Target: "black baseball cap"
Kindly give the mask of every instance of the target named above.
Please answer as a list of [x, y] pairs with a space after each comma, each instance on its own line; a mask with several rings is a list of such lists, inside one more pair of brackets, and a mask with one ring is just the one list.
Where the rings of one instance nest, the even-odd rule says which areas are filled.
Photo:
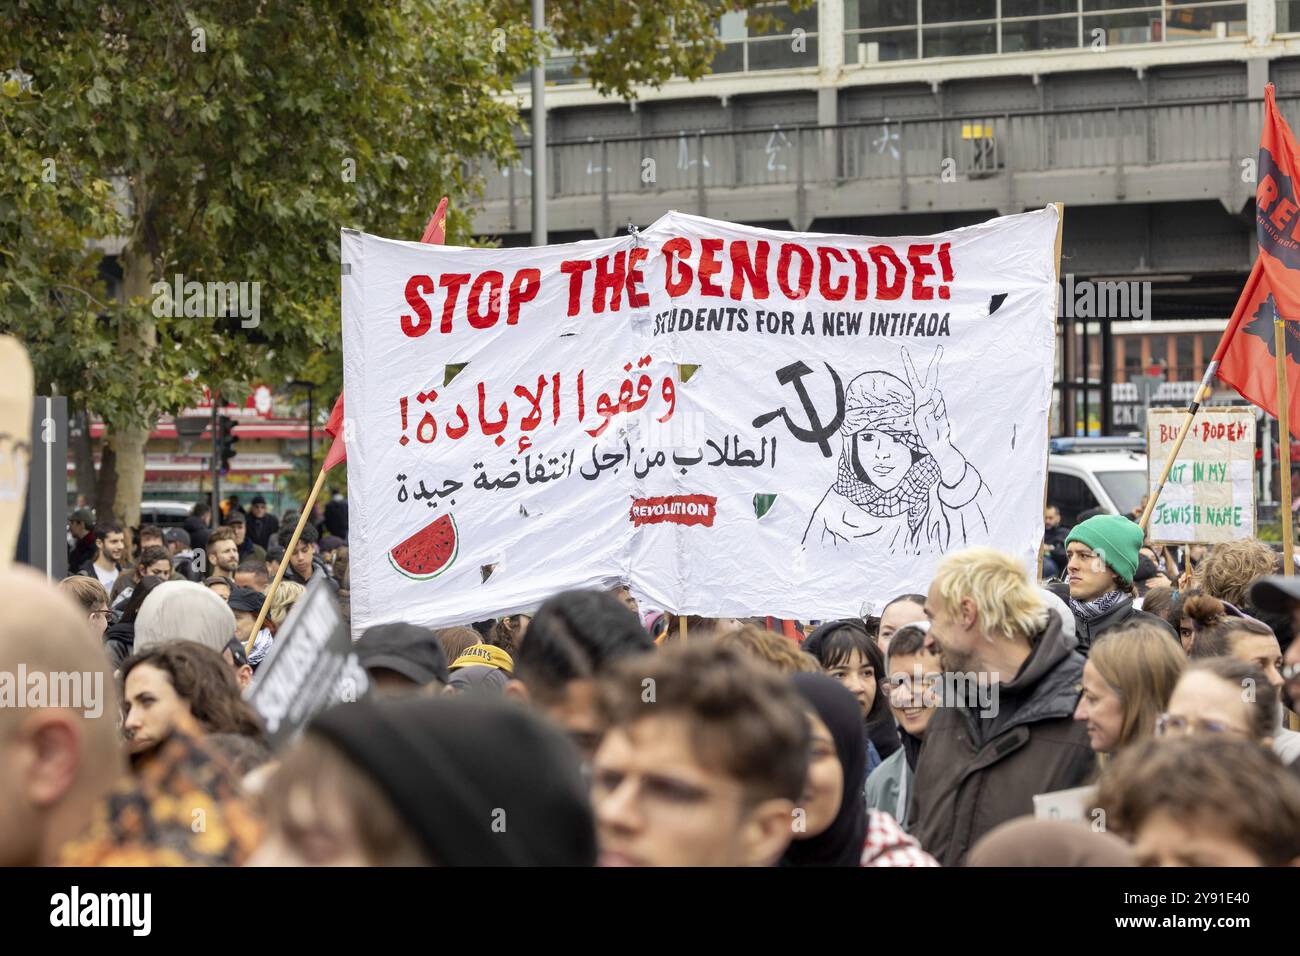
[[232, 611], [247, 612], [256, 614], [260, 611], [264, 600], [264, 595], [253, 589], [245, 587], [236, 587], [232, 589], [230, 597], [227, 602]]
[[1250, 599], [1253, 606], [1263, 611], [1276, 612], [1289, 612], [1296, 603], [1300, 603], [1300, 577], [1276, 575], [1271, 575], [1256, 581], [1251, 588]]
[[266, 499], [261, 495], [255, 495], [251, 500], [250, 504], [255, 505], [261, 504], [263, 505], [267, 504]]
[[449, 679], [449, 670], [444, 650], [431, 630], [407, 623], [395, 623], [370, 627], [353, 646], [360, 663], [367, 670], [378, 668], [391, 670], [422, 686], [436, 679], [445, 685]]

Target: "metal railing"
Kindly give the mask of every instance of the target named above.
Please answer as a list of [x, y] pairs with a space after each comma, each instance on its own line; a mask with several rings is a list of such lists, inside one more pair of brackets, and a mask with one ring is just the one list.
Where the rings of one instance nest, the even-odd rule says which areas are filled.
[[[896, 180], [905, 194], [909, 178], [956, 176], [983, 178], [1006, 173], [1111, 168], [1122, 174], [1125, 167], [1165, 164], [1223, 162], [1233, 167], [1257, 154], [1263, 107], [1263, 100], [1224, 99], [1098, 108], [992, 113], [946, 117], [888, 118], [826, 126], [777, 126], [765, 129], [684, 131], [647, 137], [616, 137], [552, 143], [548, 148], [550, 199], [695, 191], [702, 207], [709, 190], [745, 188], [830, 186], [851, 182]], [[524, 145], [517, 166], [484, 169], [486, 203], [530, 198], [529, 147]], [[1300, 96], [1278, 97], [1279, 108], [1291, 123], [1300, 118]]]

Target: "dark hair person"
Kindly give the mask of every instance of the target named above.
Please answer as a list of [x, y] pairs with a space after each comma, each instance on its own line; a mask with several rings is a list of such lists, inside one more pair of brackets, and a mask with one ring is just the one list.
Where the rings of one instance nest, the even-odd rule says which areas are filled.
[[407, 697], [338, 705], [317, 717], [271, 778], [265, 796], [270, 832], [255, 862], [271, 865], [322, 865], [326, 864], [480, 866], [592, 866], [597, 858], [593, 813], [575, 749], [554, 726], [518, 705], [497, 699], [465, 697], [452, 699]]
[[791, 677], [792, 686], [805, 703], [810, 732], [810, 749], [807, 776], [799, 807], [804, 813], [795, 819], [794, 838], [779, 861], [782, 866], [926, 867], [939, 865], [888, 813], [866, 806], [862, 787], [857, 783], [865, 768], [864, 728], [856, 700], [841, 684], [823, 674], [799, 673]]
[[514, 672], [505, 695], [522, 699], [563, 726], [585, 756], [590, 757], [598, 746], [602, 731], [595, 706], [594, 681], [603, 669], [618, 658], [654, 651], [654, 644], [639, 619], [616, 596], [595, 590], [570, 590], [553, 596], [543, 603], [531, 621], [514, 657]]
[[1277, 727], [1279, 693], [1258, 668], [1231, 657], [1211, 657], [1191, 662], [1183, 672], [1172, 692], [1166, 713], [1161, 716], [1157, 726], [1158, 735], [1169, 737], [1203, 733], [1244, 737], [1264, 747], [1270, 747]]
[[135, 623], [141, 607], [150, 593], [164, 582], [162, 578], [154, 576], [146, 576], [136, 584], [130, 597], [121, 609], [120, 619], [108, 627], [104, 634], [105, 649], [114, 670], [120, 668], [123, 662], [134, 653]]
[[1271, 753], [1244, 740], [1223, 734], [1210, 734], [1175, 740], [1148, 741], [1131, 747], [1117, 757], [1100, 780], [1096, 803], [1104, 812], [1108, 831], [1131, 840], [1137, 866], [1294, 866], [1300, 863], [1300, 783]]
[[[834, 753], [823, 753], [818, 748], [826, 746], [814, 726], [808, 784], [802, 804], [806, 813], [807, 832], [795, 836], [779, 863], [788, 866], [859, 866], [865, 841], [867, 816], [861, 782], [866, 772], [866, 749], [860, 709], [852, 694], [833, 678], [821, 674], [799, 673], [791, 676], [791, 683], [812, 712], [830, 733]], [[830, 757], [837, 759], [842, 769], [840, 800], [832, 818], [827, 823], [815, 818], [817, 764]]]
[[892, 598], [884, 607], [879, 618], [879, 622], [875, 637], [883, 651], [887, 651], [892, 637], [901, 627], [925, 621], [924, 608], [926, 596], [918, 593], [905, 593]]
[[157, 748], [177, 727], [196, 728], [204, 733], [235, 733], [261, 740], [263, 731], [256, 713], [242, 698], [234, 671], [218, 653], [198, 643], [187, 641], [175, 641], [151, 646], [129, 658], [122, 666], [123, 730], [133, 755]]
[[864, 718], [867, 740], [867, 774], [902, 746], [889, 706], [885, 677], [885, 665], [882, 650], [859, 619], [845, 619], [822, 624], [803, 641], [802, 649], [816, 657], [828, 675], [849, 689], [858, 700]]

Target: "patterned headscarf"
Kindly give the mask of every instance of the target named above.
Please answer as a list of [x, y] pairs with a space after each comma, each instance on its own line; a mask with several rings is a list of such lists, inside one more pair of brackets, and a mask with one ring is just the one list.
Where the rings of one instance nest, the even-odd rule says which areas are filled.
[[[835, 487], [836, 492], [876, 517], [894, 516], [907, 512], [910, 531], [914, 534], [928, 514], [931, 491], [941, 478], [938, 466], [921, 441], [913, 421], [914, 397], [909, 387], [898, 377], [882, 371], [862, 373], [851, 381], [846, 392], [844, 418], [839, 431], [843, 441]], [[902, 443], [918, 455], [900, 483], [888, 492], [861, 478], [854, 469], [852, 461], [857, 434], [863, 431], [880, 432]]]

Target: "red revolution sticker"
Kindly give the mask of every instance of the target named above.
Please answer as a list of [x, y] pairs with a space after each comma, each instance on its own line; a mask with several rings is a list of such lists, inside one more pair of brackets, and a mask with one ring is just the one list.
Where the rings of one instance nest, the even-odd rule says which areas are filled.
[[696, 494], [694, 495], [666, 496], [634, 499], [630, 509], [630, 518], [635, 526], [668, 522], [684, 525], [700, 525], [711, 528], [716, 514], [716, 496]]

